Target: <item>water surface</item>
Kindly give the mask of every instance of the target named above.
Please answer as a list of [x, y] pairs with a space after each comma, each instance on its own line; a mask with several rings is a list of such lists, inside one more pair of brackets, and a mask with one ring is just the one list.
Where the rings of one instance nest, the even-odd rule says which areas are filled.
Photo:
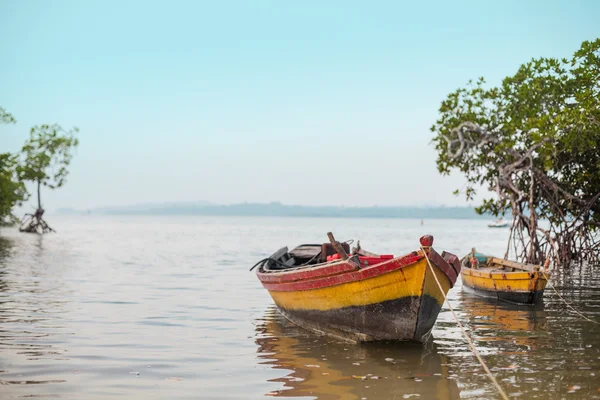
[[[126, 399], [148, 398], [259, 399], [269, 396], [303, 399], [421, 399], [498, 398], [494, 388], [466, 345], [450, 312], [444, 307], [434, 328], [433, 340], [425, 344], [373, 344], [351, 345], [309, 333], [284, 320], [275, 310], [269, 297], [248, 267], [283, 246], [326, 241], [326, 232], [333, 231], [338, 239], [360, 239], [363, 248], [377, 252], [399, 254], [418, 249], [418, 238], [426, 232], [435, 235], [435, 248], [463, 255], [473, 246], [483, 252], [503, 256], [507, 231], [487, 228], [484, 220], [426, 220], [422, 227], [417, 219], [334, 219], [199, 217], [83, 217], [49, 217], [58, 233], [44, 236], [21, 234], [12, 229], [0, 230], [0, 398]], [[571, 313], [549, 287], [541, 307], [516, 307], [491, 302], [463, 292], [459, 281], [448, 298], [489, 367], [510, 396], [522, 398], [600, 398], [600, 326]], [[600, 280], [588, 266], [553, 281], [561, 295], [592, 320], [600, 321]]]

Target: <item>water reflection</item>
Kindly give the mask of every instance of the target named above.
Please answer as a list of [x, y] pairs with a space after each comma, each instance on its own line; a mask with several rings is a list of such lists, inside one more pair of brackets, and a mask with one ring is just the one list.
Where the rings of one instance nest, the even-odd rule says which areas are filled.
[[[384, 252], [413, 245], [421, 233], [400, 219], [367, 224], [363, 220], [236, 218], [203, 218], [123, 217], [57, 220], [58, 234], [42, 236], [21, 234], [14, 228], [0, 231], [0, 399], [52, 397], [106, 399], [155, 398], [260, 399], [266, 394], [279, 397], [373, 399], [496, 399], [498, 394], [466, 344], [450, 311], [445, 306], [436, 323], [433, 342], [422, 346], [388, 344], [352, 346], [307, 333], [282, 319], [269, 306], [273, 301], [246, 267], [260, 255], [270, 253], [273, 243], [297, 243], [332, 229], [372, 238]], [[509, 396], [525, 399], [580, 398], [600, 400], [600, 327], [570, 311], [552, 289], [546, 291], [543, 309], [516, 308], [465, 294], [458, 284], [449, 294], [449, 300], [487, 364]], [[552, 279], [560, 293], [574, 308], [595, 321], [600, 321], [600, 266], [589, 266]], [[475, 221], [428, 221], [437, 236], [455, 238], [449, 251], [472, 246], [464, 237], [483, 237], [501, 253], [506, 240]]]
[[6, 260], [9, 256], [12, 248], [12, 242], [8, 238], [0, 237], [0, 293], [8, 290], [8, 283], [6, 278], [7, 272], [4, 267]]
[[44, 247], [44, 242], [43, 244], [44, 239], [44, 235], [40, 234], [36, 234], [38, 235], [35, 235], [33, 240], [33, 244], [36, 249], [36, 257], [40, 257], [43, 255]]
[[283, 388], [266, 394], [267, 396], [284, 397], [317, 397], [321, 399], [408, 398], [412, 396], [429, 399], [460, 399], [460, 391], [453, 376], [448, 373], [446, 357], [438, 353], [436, 344], [432, 341], [425, 344], [397, 343], [373, 343], [358, 345], [352, 345], [341, 343], [327, 337], [314, 335], [297, 327], [286, 320], [273, 308], [269, 308], [263, 319], [257, 321], [256, 338], [258, 358], [263, 360], [262, 364], [271, 365], [273, 369], [282, 370], [281, 376], [269, 381], [282, 383]]
[[[533, 306], [520, 306], [482, 298], [464, 293], [461, 302], [463, 314], [467, 319], [467, 323], [479, 342], [490, 342], [485, 347], [495, 349], [499, 352], [510, 352], [515, 353], [536, 350], [543, 344], [548, 322], [544, 303]], [[521, 346], [520, 350], [514, 346]], [[490, 343], [492, 342], [505, 342], [503, 343]]]
[[[44, 252], [42, 235], [30, 235], [25, 242], [32, 245], [25, 248], [32, 253], [32, 258], [20, 265], [11, 265], [9, 262], [16, 252], [24, 250], [18, 248], [13, 238], [0, 237], [0, 350], [3, 354], [0, 361], [4, 361], [4, 357], [16, 357], [28, 360], [38, 360], [45, 357], [49, 357], [53, 359], [64, 359], [63, 351], [52, 344], [44, 343], [61, 328], [59, 324], [61, 309], [64, 301], [57, 298], [56, 288], [60, 286], [61, 282], [53, 282], [44, 264], [37, 262]], [[31, 380], [24, 380], [19, 384], [29, 384]], [[6, 384], [13, 381], [2, 381]]]

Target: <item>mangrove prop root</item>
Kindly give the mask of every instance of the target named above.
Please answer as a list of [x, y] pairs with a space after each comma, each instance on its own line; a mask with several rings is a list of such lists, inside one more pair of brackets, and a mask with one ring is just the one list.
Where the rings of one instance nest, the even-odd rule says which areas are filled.
[[[596, 263], [600, 262], [600, 223], [593, 217], [595, 213], [600, 213], [600, 193], [595, 194], [590, 198], [581, 197], [564, 189], [554, 177], [537, 167], [534, 159], [537, 149], [545, 143], [553, 141], [549, 138], [542, 140], [528, 148], [518, 148], [502, 146], [503, 126], [485, 128], [471, 122], [463, 122], [442, 138], [447, 142], [449, 156], [454, 159], [469, 158], [469, 155], [484, 151], [494, 153], [496, 157], [495, 169], [497, 174], [493, 188], [497, 195], [499, 204], [507, 204], [512, 212], [512, 223], [508, 237], [505, 258], [509, 258], [509, 253], [519, 261], [534, 264], [543, 264], [547, 258], [561, 266], [568, 268], [573, 261]], [[550, 215], [554, 218], [549, 228], [540, 227], [539, 220]], [[546, 215], [538, 215], [537, 209], [543, 209]]]
[[37, 233], [41, 234], [53, 232], [57, 232], [48, 225], [48, 224], [43, 218], [44, 210], [40, 208], [33, 214], [25, 214], [22, 221], [19, 231], [27, 233]]

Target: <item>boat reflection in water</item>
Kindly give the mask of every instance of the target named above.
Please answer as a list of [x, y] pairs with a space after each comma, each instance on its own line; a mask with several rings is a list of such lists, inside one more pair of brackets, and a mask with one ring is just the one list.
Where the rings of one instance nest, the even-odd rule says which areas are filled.
[[542, 345], [547, 344], [547, 315], [543, 303], [535, 306], [525, 306], [514, 305], [496, 300], [484, 299], [473, 294], [463, 293], [461, 304], [462, 310], [468, 321], [473, 336], [479, 343], [488, 342], [488, 346], [497, 353], [511, 353], [516, 354], [538, 349]]
[[263, 319], [257, 321], [257, 333], [258, 357], [263, 360], [262, 364], [271, 365], [273, 369], [283, 370], [281, 376], [269, 381], [282, 383], [283, 388], [266, 393], [266, 396], [285, 397], [310, 397], [322, 399], [340, 399], [409, 398], [434, 399], [460, 399], [460, 393], [456, 381], [448, 374], [446, 357], [438, 353], [435, 343], [431, 340], [424, 344], [400, 342], [353, 344], [344, 343], [324, 336], [318, 336], [293, 325], [277, 312], [275, 308], [270, 308]]

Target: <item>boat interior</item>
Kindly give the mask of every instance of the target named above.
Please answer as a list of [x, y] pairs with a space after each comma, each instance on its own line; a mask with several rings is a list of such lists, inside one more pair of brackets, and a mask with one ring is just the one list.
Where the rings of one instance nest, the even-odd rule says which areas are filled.
[[[283, 247], [268, 258], [265, 262], [263, 268], [266, 271], [278, 271], [293, 268], [315, 265], [327, 262], [327, 257], [338, 253], [330, 242], [321, 244], [303, 244], [288, 252], [288, 247]], [[350, 244], [345, 243], [340, 243], [346, 253], [350, 254]]]
[[[468, 268], [486, 271], [487, 272], [515, 272], [519, 271], [533, 272], [540, 271], [541, 267], [537, 265], [521, 263], [494, 257], [484, 255], [473, 251], [473, 252], [463, 258], [461, 261], [462, 268]], [[476, 259], [475, 268], [473, 268], [473, 263], [470, 263], [472, 259]]]
[[343, 257], [349, 257], [360, 267], [364, 267], [384, 262], [388, 260], [393, 259], [393, 255], [380, 255], [366, 251], [360, 247], [360, 241], [358, 241], [356, 247], [350, 248], [351, 241], [339, 243], [304, 244], [297, 247], [290, 251], [286, 246], [282, 248], [269, 257], [260, 261], [251, 268], [251, 270], [258, 266], [261, 272], [274, 272], [291, 269], [311, 267], [325, 263], [336, 261]]

